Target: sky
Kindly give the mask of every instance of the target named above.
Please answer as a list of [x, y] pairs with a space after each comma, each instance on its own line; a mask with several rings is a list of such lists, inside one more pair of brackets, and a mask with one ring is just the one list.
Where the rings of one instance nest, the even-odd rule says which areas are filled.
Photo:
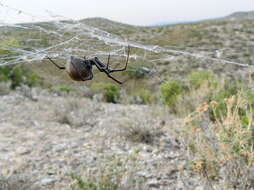
[[[63, 0], [0, 0], [0, 22], [9, 23], [25, 22], [58, 19], [57, 15], [61, 15], [67, 18], [80, 19], [91, 17], [104, 17], [116, 21], [136, 25], [152, 25], [162, 23], [202, 20], [204, 19], [222, 17], [238, 11], [247, 11], [254, 10], [254, 0], [123, 0]], [[22, 10], [28, 14], [18, 11], [18, 10]], [[1, 3], [8, 6], [1, 6]], [[11, 8], [16, 8], [17, 10]]]

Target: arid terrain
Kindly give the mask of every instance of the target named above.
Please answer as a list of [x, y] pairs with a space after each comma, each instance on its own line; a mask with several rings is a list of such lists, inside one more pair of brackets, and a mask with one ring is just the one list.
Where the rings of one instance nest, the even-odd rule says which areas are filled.
[[[35, 190], [39, 189], [60, 190], [156, 190], [208, 190], [254, 190], [254, 135], [253, 121], [254, 95], [253, 71], [254, 59], [254, 27], [253, 12], [249, 13], [236, 13], [222, 19], [191, 23], [151, 27], [132, 26], [100, 18], [85, 19], [78, 22], [64, 21], [57, 23], [47, 23], [23, 24], [22, 28], [0, 27], [0, 185], [0, 190]], [[94, 69], [94, 80], [85, 82], [72, 82], [66, 73], [58, 70], [44, 58], [44, 54], [51, 55], [55, 61], [62, 65], [70, 55], [85, 56], [99, 56], [103, 62], [111, 52], [113, 66], [123, 63], [126, 57], [126, 50], [120, 46], [124, 38], [132, 47], [127, 71], [115, 75], [118, 79], [127, 81], [122, 85], [115, 84], [103, 74]], [[70, 39], [73, 35], [78, 36], [78, 40], [60, 47], [52, 47], [57, 43]], [[19, 62], [11, 66], [6, 63]], [[25, 27], [31, 27], [30, 34]], [[55, 37], [61, 34], [61, 38]]]
[[[181, 181], [179, 167], [186, 164], [183, 153], [180, 148], [179, 142], [175, 135], [171, 134], [170, 126], [178, 123], [170, 115], [164, 116], [159, 114], [165, 112], [157, 107], [130, 105], [123, 105], [99, 103], [83, 98], [60, 96], [33, 88], [30, 98], [21, 92], [13, 92], [6, 96], [1, 96], [0, 100], [1, 104], [1, 153], [1, 171], [3, 175], [7, 176], [11, 175], [9, 185], [20, 185], [21, 189], [29, 189], [32, 184], [37, 188], [46, 189], [63, 189], [67, 187], [72, 183], [71, 174], [80, 175], [102, 175], [106, 174], [110, 177], [115, 177], [125, 175], [121, 182], [126, 185], [130, 185], [135, 189], [152, 187], [155, 189], [177, 189], [184, 186], [183, 181]], [[193, 180], [189, 181], [194, 185], [198, 186], [200, 182]], [[138, 180], [133, 184], [129, 184], [132, 180]], [[145, 179], [145, 184], [141, 183]], [[119, 172], [114, 176], [115, 172]]]

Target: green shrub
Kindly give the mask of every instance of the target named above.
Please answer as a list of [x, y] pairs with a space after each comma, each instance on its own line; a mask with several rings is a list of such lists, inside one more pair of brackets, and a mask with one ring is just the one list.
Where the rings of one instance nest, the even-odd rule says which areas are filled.
[[2, 48], [0, 48], [0, 55], [6, 55], [12, 53], [10, 51]]
[[72, 89], [73, 88], [71, 88], [67, 86], [59, 86], [57, 89], [62, 92], [70, 93]]
[[203, 84], [207, 82], [210, 86], [215, 87], [216, 87], [217, 82], [216, 84], [216, 82], [215, 77], [213, 73], [209, 71], [194, 71], [190, 73], [187, 78], [190, 83], [191, 86], [195, 88], [198, 88]]
[[178, 95], [184, 92], [182, 83], [180, 81], [172, 80], [171, 81], [167, 81], [162, 84], [160, 88], [161, 90], [162, 95], [164, 100], [164, 104], [170, 106], [174, 106], [176, 102], [176, 99]]
[[95, 83], [97, 84], [93, 84], [91, 87], [92, 90], [98, 90], [102, 92], [103, 93], [103, 97], [104, 101], [112, 103], [117, 103], [119, 101], [120, 95], [120, 91], [119, 87], [118, 87], [115, 85], [111, 83]]
[[71, 188], [73, 190], [116, 190], [120, 189], [120, 185], [115, 182], [113, 182], [113, 179], [109, 179], [109, 177], [108, 176], [104, 176], [99, 179], [94, 178], [82, 178], [78, 176], [72, 175], [72, 179], [76, 182]]
[[140, 79], [138, 78], [143, 78], [145, 77], [151, 72], [149, 68], [142, 66], [137, 65], [135, 66], [130, 66], [127, 71], [129, 76], [133, 78]]
[[12, 83], [11, 87], [13, 88], [17, 88], [15, 87], [22, 85], [20, 84], [24, 84], [26, 79], [25, 76], [26, 73], [24, 68], [20, 66], [18, 66], [14, 67], [14, 68], [10, 70], [9, 77], [11, 79]]
[[34, 73], [31, 71], [26, 67], [22, 65], [19, 65], [15, 66], [4, 66], [0, 67], [0, 80], [5, 82], [10, 81], [11, 83], [11, 88], [14, 89], [22, 84], [28, 85], [30, 87], [38, 85], [41, 81], [40, 77], [35, 73]]
[[4, 66], [0, 66], [0, 81], [1, 81], [5, 82], [9, 80], [9, 75], [11, 70], [10, 67]]
[[105, 87], [104, 94], [103, 93], [104, 97], [104, 98], [106, 102], [117, 103], [120, 97], [120, 90], [116, 85], [109, 83], [111, 84], [107, 84]]
[[225, 116], [226, 112], [227, 112], [227, 108], [225, 103], [225, 99], [231, 97], [235, 95], [237, 95], [238, 92], [244, 90], [244, 85], [240, 81], [232, 80], [227, 80], [223, 83], [225, 84], [218, 89], [214, 91], [213, 92], [210, 96], [209, 101], [215, 101], [219, 103], [219, 104], [214, 111], [215, 112], [210, 112], [210, 119], [213, 120], [217, 116], [213, 115], [215, 114], [218, 116]]

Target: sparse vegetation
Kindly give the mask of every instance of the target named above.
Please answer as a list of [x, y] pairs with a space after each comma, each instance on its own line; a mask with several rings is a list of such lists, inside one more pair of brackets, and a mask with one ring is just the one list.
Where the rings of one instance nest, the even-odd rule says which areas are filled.
[[98, 84], [94, 84], [91, 88], [91, 89], [99, 91], [103, 93], [103, 98], [105, 102], [114, 103], [118, 103], [120, 96], [120, 88], [114, 84], [110, 83], [96, 83]]
[[[243, 96], [239, 90], [237, 94], [228, 98], [225, 98], [223, 102], [212, 101], [209, 104], [205, 103], [197, 108], [194, 112], [185, 119], [186, 128], [183, 132], [183, 137], [184, 135], [186, 145], [190, 151], [190, 168], [193, 172], [197, 172], [207, 180], [212, 188], [213, 181], [219, 181], [221, 186], [219, 187], [242, 189], [249, 189], [254, 186], [254, 182], [251, 173], [253, 165], [253, 147], [254, 143], [253, 139], [253, 117], [252, 108], [249, 101], [243, 97]], [[221, 104], [225, 105], [225, 113], [221, 114], [217, 114], [217, 109]], [[211, 110], [214, 114], [214, 121], [210, 121], [207, 115]], [[219, 179], [225, 179], [225, 181], [221, 181]], [[240, 174], [245, 172], [244, 176]]]
[[141, 66], [137, 65], [135, 66], [131, 66], [130, 69], [129, 67], [127, 71], [129, 75], [129, 76], [135, 79], [138, 79], [146, 77], [151, 71], [150, 70], [150, 69], [144, 66]]
[[9, 94], [10, 90], [10, 83], [4, 82], [0, 82], [0, 97], [1, 95], [5, 95]]
[[139, 89], [137, 92], [136, 91], [132, 97], [132, 99], [131, 103], [140, 104], [148, 104], [152, 103], [152, 98], [153, 100], [152, 94], [149, 90], [145, 89]]
[[[71, 175], [72, 180], [74, 180], [74, 184], [71, 187], [72, 190], [128, 190], [132, 190], [149, 189], [145, 184], [143, 179], [133, 175], [138, 171], [138, 167], [140, 167], [136, 165], [136, 159], [137, 153], [133, 153], [128, 156], [124, 158], [120, 158], [120, 157], [114, 154], [108, 158], [107, 157], [107, 162], [100, 164], [99, 169], [96, 173], [92, 174], [92, 175], [88, 173], [86, 177], [81, 177], [74, 174]], [[128, 170], [125, 166], [126, 163], [132, 163]]]
[[195, 70], [196, 71], [192, 71], [187, 77], [188, 81], [189, 82], [191, 87], [198, 88], [205, 83], [208, 83], [208, 85], [214, 87], [215, 89], [216, 85], [216, 81], [215, 77], [211, 71], [207, 71], [203, 70], [199, 71]]
[[87, 118], [86, 113], [82, 108], [81, 104], [78, 100], [70, 98], [65, 98], [69, 100], [65, 102], [67, 103], [55, 109], [55, 113], [56, 121], [61, 124], [65, 124], [70, 126], [71, 127], [82, 127], [86, 122]]
[[177, 97], [179, 94], [183, 93], [183, 86], [181, 81], [170, 80], [165, 82], [161, 85], [161, 92], [163, 97], [164, 103], [165, 105], [173, 107], [175, 105]]
[[155, 139], [163, 135], [163, 131], [158, 127], [156, 126], [152, 127], [148, 127], [146, 126], [146, 122], [142, 123], [137, 121], [132, 121], [134, 122], [126, 123], [126, 124], [121, 126], [121, 128], [120, 135], [131, 142], [148, 144], [152, 144], [157, 140]]
[[102, 174], [102, 176], [98, 178], [90, 179], [83, 178], [76, 176], [74, 176], [73, 174], [72, 179], [76, 181], [76, 184], [71, 187], [72, 190], [108, 190], [121, 190], [120, 185], [113, 181], [111, 177], [109, 176], [104, 176], [104, 174]]
[[19, 175], [15, 174], [17, 175], [14, 175], [7, 177], [0, 176], [0, 189], [3, 190], [37, 190], [41, 189], [41, 188], [34, 184], [34, 182], [29, 179], [29, 178], [25, 176]]
[[[130, 62], [126, 74], [114, 73], [114, 75], [125, 78], [127, 82], [120, 86], [114, 83], [100, 82], [108, 79], [95, 72], [96, 77], [91, 81], [71, 83], [65, 74], [43, 61], [30, 65], [0, 66], [0, 96], [1, 104], [0, 108], [2, 128], [1, 135], [4, 145], [17, 146], [17, 151], [9, 147], [2, 150], [4, 167], [9, 168], [11, 154], [18, 160], [20, 155], [30, 161], [22, 165], [26, 171], [30, 169], [43, 170], [39, 175], [57, 176], [61, 182], [69, 173], [79, 171], [77, 175], [72, 175], [71, 190], [135, 190], [156, 188], [161, 189], [192, 188], [249, 190], [254, 188], [254, 137], [253, 118], [254, 100], [253, 75], [252, 71], [238, 65], [220, 62], [220, 58], [251, 65], [253, 61], [252, 49], [249, 44], [253, 33], [253, 20], [223, 20], [155, 27], [139, 27], [126, 25], [97, 18], [83, 20], [82, 22], [123, 37], [131, 41], [157, 45], [148, 50], [132, 47]], [[37, 30], [26, 31], [8, 28], [7, 32], [1, 30], [0, 57], [7, 61], [11, 61], [13, 56], [18, 55], [16, 48], [31, 52], [36, 48], [43, 48], [60, 41], [52, 34], [39, 34]], [[95, 50], [101, 53], [113, 51], [118, 54], [115, 45], [111, 47], [95, 38], [90, 38], [87, 34], [77, 48], [91, 51]], [[0, 178], [0, 190], [29, 189], [30, 181]], [[42, 84], [42, 77], [52, 85], [42, 93], [33, 94], [34, 87]], [[51, 22], [37, 24], [53, 31], [57, 29]], [[195, 53], [198, 58], [180, 55], [176, 51]], [[72, 37], [74, 33], [70, 30], [62, 34], [62, 40]], [[99, 101], [84, 100], [83, 93], [92, 91], [89, 97]], [[178, 147], [182, 150], [174, 150], [173, 136], [179, 140]], [[62, 47], [73, 48], [78, 45], [73, 42]], [[175, 165], [177, 169], [169, 172], [167, 165]], [[116, 58], [112, 53], [112, 60], [118, 62], [122, 57]], [[61, 47], [56, 47], [52, 52], [61, 52]], [[156, 106], [163, 111], [154, 111], [152, 106]], [[53, 134], [51, 140], [43, 141]], [[101, 100], [113, 104], [100, 103]], [[179, 170], [182, 161], [184, 166]], [[121, 105], [113, 105], [117, 103], [125, 103]], [[20, 138], [17, 144], [15, 138]], [[104, 158], [112, 155], [111, 159]], [[183, 182], [184, 175], [187, 182]], [[210, 57], [214, 60], [203, 58]], [[50, 167], [46, 167], [49, 161]], [[22, 133], [18, 134], [23, 129]]]
[[57, 89], [62, 92], [67, 93], [67, 94], [71, 92], [72, 88], [68, 86], [59, 86]]
[[7, 81], [11, 82], [11, 88], [14, 89], [19, 86], [23, 84], [27, 85], [30, 87], [32, 87], [41, 84], [42, 81], [38, 75], [30, 70], [26, 67], [22, 65], [18, 65], [16, 66], [4, 66], [0, 67], [0, 80], [2, 81], [9, 82]]

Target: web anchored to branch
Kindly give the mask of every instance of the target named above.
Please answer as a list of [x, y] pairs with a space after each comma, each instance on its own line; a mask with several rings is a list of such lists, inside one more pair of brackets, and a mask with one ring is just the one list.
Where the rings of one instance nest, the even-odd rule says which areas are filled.
[[[218, 58], [199, 53], [193, 53], [186, 51], [182, 51], [174, 49], [162, 47], [158, 45], [152, 45], [126, 40], [119, 36], [100, 29], [86, 24], [82, 21], [78, 21], [54, 14], [49, 11], [46, 11], [46, 15], [42, 16], [32, 14], [25, 11], [14, 8], [0, 2], [0, 11], [2, 20], [0, 20], [0, 33], [2, 37], [0, 44], [0, 65], [18, 64], [24, 62], [30, 62], [41, 61], [47, 56], [55, 58], [67, 58], [73, 55], [79, 56], [90, 55], [107, 55], [110, 49], [110, 55], [125, 56], [123, 47], [131, 46], [142, 51], [141, 53], [132, 54], [131, 57], [138, 58], [151, 62], [159, 61], [180, 55], [188, 57], [193, 57], [198, 59], [234, 65], [241, 67], [254, 67], [250, 65], [237, 62]], [[14, 17], [25, 17], [30, 19], [31, 23], [21, 24], [11, 24], [8, 20], [9, 16]], [[148, 57], [146, 58], [145, 54], [147, 51], [159, 56]], [[50, 20], [50, 19], [54, 21], [48, 22], [38, 22], [42, 20]]]

